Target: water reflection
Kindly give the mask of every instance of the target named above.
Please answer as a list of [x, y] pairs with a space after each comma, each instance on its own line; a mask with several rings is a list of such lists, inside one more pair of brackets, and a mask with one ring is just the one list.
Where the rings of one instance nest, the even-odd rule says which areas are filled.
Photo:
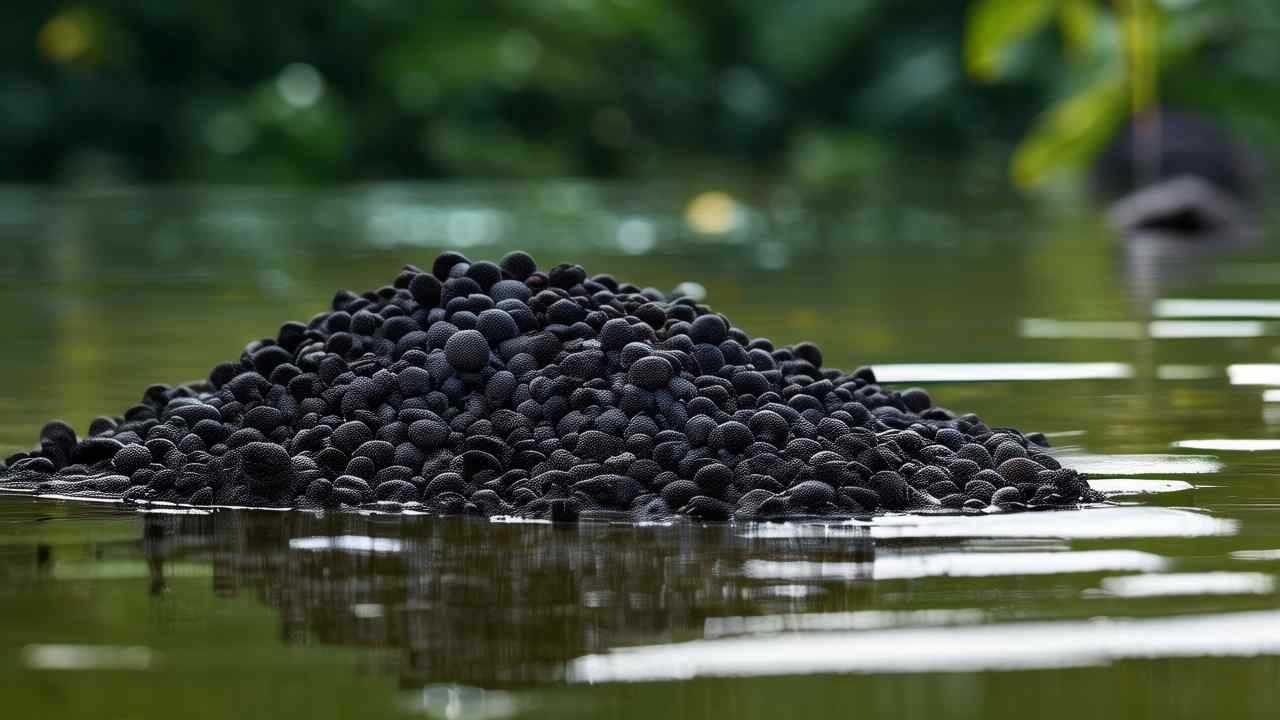
[[[986, 613], [910, 603], [891, 611], [881, 607], [879, 585], [942, 578], [985, 583], [1016, 575], [1025, 594], [1039, 576], [1051, 598], [1058, 579], [1075, 573], [1160, 572], [1170, 564], [1163, 555], [1128, 549], [1077, 550], [1056, 537], [1182, 536], [1233, 532], [1234, 524], [1195, 513], [1163, 508], [1118, 508], [1082, 513], [1036, 513], [990, 518], [883, 518], [871, 523], [728, 526], [535, 525], [405, 516], [218, 511], [201, 514], [149, 513], [140, 516], [141, 538], [95, 541], [92, 560], [84, 560], [74, 547], [40, 545], [36, 571], [60, 581], [144, 579], [158, 609], [166, 607], [174, 578], [207, 578], [213, 594], [222, 598], [253, 597], [278, 612], [281, 638], [291, 645], [329, 644], [394, 650], [401, 688], [437, 687], [427, 700], [439, 702], [443, 687], [502, 688], [561, 681], [568, 661], [620, 647], [767, 632], [829, 632], [973, 624], [987, 619]], [[56, 659], [81, 655], [46, 649], [36, 655]], [[5, 575], [18, 568], [5, 556]]]

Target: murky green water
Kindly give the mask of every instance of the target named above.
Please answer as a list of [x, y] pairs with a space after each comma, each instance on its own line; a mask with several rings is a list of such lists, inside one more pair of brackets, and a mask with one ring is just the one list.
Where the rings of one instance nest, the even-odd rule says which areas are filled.
[[[955, 519], [884, 518], [868, 524], [656, 527], [513, 525], [455, 519], [259, 512], [139, 513], [110, 506], [0, 495], [0, 701], [10, 717], [370, 717], [425, 713], [442, 717], [1044, 717], [1274, 717], [1280, 709], [1280, 425], [1280, 404], [1263, 400], [1280, 375], [1279, 263], [1262, 251], [1193, 260], [1183, 286], [1159, 288], [1147, 273], [1127, 273], [1115, 240], [1088, 214], [1021, 207], [960, 179], [898, 196], [868, 188], [818, 212], [790, 193], [735, 187], [736, 209], [687, 219], [684, 208], [700, 187], [519, 186], [377, 187], [342, 194], [231, 190], [100, 194], [0, 192], [0, 303], [0, 452], [26, 447], [50, 416], [76, 423], [133, 404], [148, 383], [190, 380], [289, 318], [309, 318], [339, 287], [372, 288], [448, 246], [487, 259], [522, 246], [547, 264], [569, 260], [660, 288], [696, 280], [714, 305], [752, 333], [782, 341], [819, 340], [830, 366], [881, 365], [882, 376], [926, 383], [944, 404], [1005, 424], [1053, 432], [1061, 453], [1115, 490], [1140, 491], [1103, 510]], [[1247, 305], [1153, 303], [1155, 299], [1264, 300]], [[694, 233], [688, 220], [723, 232]]]

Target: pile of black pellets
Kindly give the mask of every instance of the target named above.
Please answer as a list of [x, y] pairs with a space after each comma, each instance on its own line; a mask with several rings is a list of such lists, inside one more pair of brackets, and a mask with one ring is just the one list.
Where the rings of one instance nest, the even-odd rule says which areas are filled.
[[820, 349], [810, 342], [785, 347], [749, 335], [703, 304], [562, 264], [542, 271], [527, 253], [513, 251], [494, 264], [446, 251], [426, 270], [407, 265], [391, 284], [362, 294], [339, 291], [328, 310], [303, 323], [286, 322], [275, 337], [250, 342], [236, 361], [219, 364], [199, 383], [151, 386], [122, 416], [98, 416], [82, 438], [67, 423], [52, 421], [41, 430], [38, 446], [0, 463], [0, 487], [46, 494], [205, 505], [323, 509], [364, 508], [573, 521], [579, 519], [668, 520], [680, 515], [709, 521], [855, 517], [884, 512], [986, 512], [1068, 507], [1102, 500], [1083, 476], [1046, 454], [1044, 436], [988, 426], [974, 414], [958, 415], [936, 405], [926, 390], [882, 388], [870, 367], [848, 372], [824, 367]]

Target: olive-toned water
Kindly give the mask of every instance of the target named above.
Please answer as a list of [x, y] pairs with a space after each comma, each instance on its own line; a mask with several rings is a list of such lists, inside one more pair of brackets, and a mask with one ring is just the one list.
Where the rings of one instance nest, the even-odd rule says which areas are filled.
[[1280, 710], [1280, 442], [1235, 447], [1221, 440], [1280, 440], [1280, 404], [1263, 401], [1269, 382], [1279, 386], [1280, 312], [1274, 305], [1158, 304], [1157, 299], [1280, 300], [1280, 266], [1265, 246], [1222, 255], [1185, 248], [1189, 260], [1166, 275], [1124, 265], [1121, 241], [1086, 209], [1036, 208], [996, 194], [971, 178], [920, 178], [911, 191], [856, 189], [818, 205], [786, 190], [744, 186], [386, 186], [322, 192], [239, 189], [120, 192], [0, 191], [0, 339], [0, 453], [29, 447], [44, 420], [59, 416], [78, 426], [134, 404], [149, 383], [193, 380], [252, 340], [323, 309], [336, 288], [371, 289], [448, 247], [488, 260], [524, 247], [546, 265], [569, 261], [664, 291], [691, 280], [740, 327], [778, 342], [819, 341], [829, 366], [882, 365], [882, 376], [927, 385], [941, 404], [1005, 425], [1048, 431], [1065, 460], [1096, 472], [1104, 488], [1139, 490], [1106, 509], [969, 518], [890, 518], [830, 525], [555, 526], [409, 516], [164, 509], [151, 512], [17, 495], [0, 496], [0, 706], [9, 717], [673, 717], [1274, 717]]

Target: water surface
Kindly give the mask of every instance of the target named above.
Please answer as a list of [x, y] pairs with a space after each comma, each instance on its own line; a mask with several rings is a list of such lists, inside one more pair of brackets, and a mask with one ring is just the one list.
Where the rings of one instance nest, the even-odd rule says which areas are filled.
[[[150, 511], [22, 496], [0, 496], [0, 696], [12, 717], [380, 717], [816, 717], [857, 712], [903, 718], [1274, 717], [1280, 705], [1280, 631], [1275, 577], [1280, 570], [1280, 370], [1275, 321], [1280, 275], [1265, 250], [1219, 258], [1200, 284], [1135, 290], [1109, 233], [1085, 212], [1043, 213], [981, 189], [848, 198], [824, 208], [783, 190], [730, 187], [559, 185], [375, 187], [337, 193], [264, 191], [0, 192], [0, 239], [10, 251], [0, 285], [0, 452], [28, 447], [46, 418], [61, 417], [84, 429], [91, 417], [131, 406], [149, 383], [190, 381], [288, 319], [310, 317], [342, 286], [362, 290], [389, 282], [404, 262], [425, 263], [445, 247], [490, 260], [521, 246], [547, 265], [567, 261], [665, 290], [684, 282], [749, 332], [783, 342], [818, 340], [830, 366], [878, 365], [894, 384], [926, 383], [941, 404], [1005, 425], [1048, 431], [1063, 462], [1093, 473], [1116, 507], [989, 517], [890, 517], [836, 524], [561, 526], [422, 517], [158, 508]], [[689, 200], [705, 190], [727, 190], [737, 202], [723, 218], [689, 216]]]

